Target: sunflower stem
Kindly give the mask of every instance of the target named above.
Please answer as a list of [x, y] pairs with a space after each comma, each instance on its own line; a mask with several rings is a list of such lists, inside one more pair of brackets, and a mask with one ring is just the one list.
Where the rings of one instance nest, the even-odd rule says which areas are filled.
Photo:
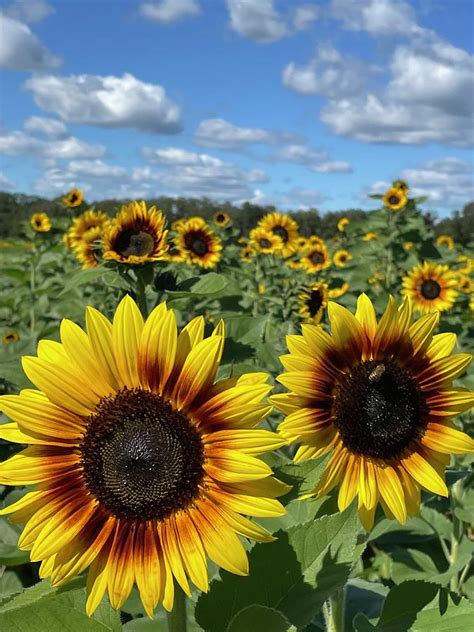
[[[463, 522], [456, 516], [455, 509], [460, 503], [462, 492], [462, 479], [458, 479], [452, 487], [451, 501], [453, 521], [453, 527], [451, 537], [450, 566], [454, 567], [458, 559], [460, 545], [464, 532]], [[450, 590], [458, 592], [460, 584], [459, 579], [459, 573], [455, 571], [450, 580]]]
[[30, 333], [33, 337], [36, 327], [35, 301], [36, 299], [35, 295], [36, 293], [36, 266], [37, 252], [36, 247], [33, 241], [32, 256], [30, 262], [30, 292], [31, 296], [30, 315]]
[[393, 213], [389, 208], [388, 210], [387, 225], [387, 233], [391, 241], [387, 249], [387, 253], [385, 275], [385, 289], [389, 292], [391, 287], [392, 267], [392, 261], [393, 257], [392, 246], [391, 233], [392, 229]]
[[145, 320], [148, 315], [148, 307], [146, 293], [146, 283], [142, 273], [142, 271], [136, 270], [137, 285], [135, 291], [137, 302], [142, 315]]
[[323, 614], [326, 626], [326, 632], [344, 632], [345, 597], [345, 586], [342, 589], [336, 590], [326, 602], [323, 607]]
[[174, 602], [172, 611], [167, 613], [167, 618], [168, 632], [186, 632], [187, 628], [186, 607], [186, 596], [181, 587], [175, 581], [175, 589]]

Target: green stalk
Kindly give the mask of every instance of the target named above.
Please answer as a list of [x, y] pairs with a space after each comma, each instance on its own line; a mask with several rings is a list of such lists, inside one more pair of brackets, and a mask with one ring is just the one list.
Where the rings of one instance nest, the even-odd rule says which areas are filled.
[[344, 632], [345, 595], [345, 587], [335, 591], [325, 603], [323, 607], [323, 614], [326, 626], [326, 632]]
[[[455, 509], [458, 505], [462, 494], [462, 480], [460, 479], [456, 481], [452, 487], [452, 494], [451, 501], [453, 521], [453, 528], [451, 536], [450, 564], [452, 568], [457, 561], [459, 554], [459, 550], [464, 531], [463, 522], [455, 515]], [[459, 577], [459, 573], [454, 573], [450, 580], [450, 589], [457, 592], [460, 586]]]
[[35, 246], [33, 243], [32, 256], [30, 262], [30, 293], [31, 297], [30, 314], [30, 333], [33, 337], [36, 327], [36, 322], [35, 305], [36, 295], [35, 297], [36, 289], [36, 257], [37, 251]]
[[187, 628], [186, 609], [186, 596], [180, 586], [175, 581], [175, 589], [174, 602], [172, 611], [167, 613], [167, 620], [168, 632], [186, 632]]
[[137, 283], [135, 291], [136, 296], [138, 305], [142, 315], [145, 320], [148, 315], [148, 307], [146, 295], [146, 283], [140, 270], [136, 270]]
[[[386, 266], [385, 275], [385, 289], [390, 292], [393, 260], [392, 239], [388, 245], [387, 252]], [[387, 231], [389, 236], [391, 235], [393, 216], [393, 212], [389, 209], [387, 209], [388, 213], [387, 224]]]

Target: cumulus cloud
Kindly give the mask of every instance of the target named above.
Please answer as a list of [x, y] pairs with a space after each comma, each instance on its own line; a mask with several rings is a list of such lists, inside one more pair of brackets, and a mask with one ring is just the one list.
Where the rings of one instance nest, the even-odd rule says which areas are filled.
[[178, 148], [172, 148], [155, 149], [148, 147], [144, 147], [141, 151], [143, 157], [153, 163], [158, 163], [171, 166], [219, 166], [225, 163], [221, 160], [208, 155]]
[[16, 187], [14, 183], [4, 175], [0, 173], [0, 190], [3, 191], [11, 191], [15, 190]]
[[64, 138], [69, 136], [66, 126], [63, 122], [58, 120], [44, 117], [35, 116], [31, 116], [24, 122], [24, 129], [32, 133], [37, 133], [52, 139], [57, 139]]
[[269, 157], [275, 161], [281, 161], [288, 162], [305, 166], [312, 171], [322, 173], [349, 173], [353, 171], [352, 166], [349, 162], [343, 161], [335, 161], [330, 159], [327, 151], [323, 150], [315, 150], [302, 145], [290, 144], [279, 148]]
[[288, 34], [288, 29], [283, 18], [279, 15], [274, 6], [273, 0], [260, 0], [256, 3], [255, 0], [227, 0], [227, 4], [230, 16], [230, 28], [243, 37], [250, 39], [258, 43], [270, 43], [282, 38]]
[[0, 153], [11, 156], [30, 155], [44, 159], [64, 159], [69, 160], [77, 158], [95, 158], [103, 156], [106, 152], [105, 146], [99, 145], [93, 145], [80, 140], [71, 136], [61, 140], [44, 140], [21, 131], [3, 132], [0, 131]]
[[[427, 196], [428, 200], [425, 204], [425, 208], [448, 210], [460, 209], [474, 198], [474, 170], [473, 165], [457, 157], [450, 156], [425, 162], [418, 166], [404, 170], [399, 174], [394, 174], [394, 179], [400, 177], [410, 185], [410, 196]], [[363, 193], [365, 197], [369, 193], [383, 193], [389, 186], [389, 181], [376, 181], [369, 189]]]
[[55, 9], [44, 0], [15, 0], [4, 9], [4, 13], [10, 17], [16, 20], [27, 23], [34, 23], [39, 22], [55, 12]]
[[474, 131], [472, 123], [472, 104], [467, 95], [474, 93], [474, 58], [465, 51], [433, 37], [428, 37], [417, 42], [396, 47], [390, 65], [391, 77], [387, 85], [379, 92], [370, 92], [363, 96], [356, 95], [352, 97], [334, 99], [321, 111], [321, 120], [329, 126], [333, 132], [365, 142], [413, 144], [439, 143], [463, 147], [470, 146], [474, 140]]
[[296, 141], [300, 140], [294, 134], [274, 132], [263, 128], [250, 128], [237, 126], [221, 118], [202, 120], [194, 135], [194, 142], [199, 145], [224, 149], [238, 149], [244, 146], [255, 144], [275, 144], [275, 143]]
[[320, 9], [317, 5], [313, 4], [304, 4], [296, 7], [293, 18], [293, 25], [295, 29], [299, 31], [308, 29], [312, 26], [313, 22], [319, 19]]
[[39, 40], [32, 32], [27, 25], [6, 15], [0, 14], [0, 67], [6, 69], [13, 70], [32, 71], [50, 69], [60, 65], [60, 59], [51, 53]]
[[309, 95], [316, 94], [332, 98], [348, 96], [360, 93], [365, 83], [365, 78], [367, 73], [366, 66], [360, 61], [350, 57], [344, 56], [332, 46], [327, 44], [320, 46], [312, 60], [306, 65], [298, 65], [291, 61], [284, 69], [282, 75], [283, 84], [288, 88], [303, 95]]
[[57, 114], [63, 121], [112, 128], [131, 128], [147, 132], [173, 134], [181, 131], [181, 121], [180, 108], [169, 99], [164, 88], [160, 85], [142, 82], [132, 75], [127, 73], [120, 77], [114, 76], [76, 75], [68, 76], [40, 75], [34, 76], [25, 82], [25, 87], [31, 91], [36, 102], [43, 110]]
[[341, 20], [344, 28], [355, 31], [364, 31], [375, 36], [411, 35], [423, 31], [416, 23], [412, 7], [403, 0], [359, 0], [355, 2], [351, 0], [332, 0], [328, 10], [333, 18]]
[[150, 2], [142, 3], [139, 8], [140, 14], [147, 19], [159, 22], [163, 24], [169, 24], [185, 18], [194, 16], [199, 14], [201, 10], [199, 3], [194, 0], [162, 0], [157, 2]]

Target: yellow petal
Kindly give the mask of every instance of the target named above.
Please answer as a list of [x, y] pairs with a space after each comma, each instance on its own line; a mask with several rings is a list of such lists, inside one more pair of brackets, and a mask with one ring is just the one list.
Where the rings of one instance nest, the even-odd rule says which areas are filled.
[[110, 552], [107, 579], [108, 591], [110, 602], [113, 608], [118, 609], [124, 604], [130, 593], [134, 582], [133, 543], [133, 532], [127, 528], [124, 524], [117, 523], [117, 532]]
[[102, 373], [106, 376], [106, 381], [117, 391], [120, 386], [119, 375], [114, 353], [112, 336], [113, 328], [109, 320], [100, 312], [89, 305], [86, 309], [86, 326], [93, 353]]
[[426, 352], [429, 357], [433, 360], [449, 356], [452, 352], [456, 344], [456, 334], [452, 333], [444, 333], [433, 336], [432, 340]]
[[113, 330], [112, 335], [115, 359], [120, 379], [122, 385], [131, 388], [139, 386], [138, 367], [137, 368], [139, 342], [144, 324], [140, 311], [136, 303], [130, 296], [126, 295], [119, 304], [115, 313], [113, 323]]
[[146, 612], [150, 618], [153, 618], [153, 613], [163, 591], [164, 564], [160, 561], [158, 551], [156, 545], [155, 528], [149, 521], [137, 527], [135, 531], [134, 550], [134, 567], [137, 586], [140, 593], [140, 597]]
[[99, 605], [104, 595], [107, 585], [108, 568], [107, 565], [107, 555], [100, 554], [92, 563], [89, 569], [87, 580], [87, 591], [86, 612], [89, 617], [93, 614]]
[[225, 430], [212, 433], [204, 437], [204, 444], [211, 445], [218, 449], [230, 449], [244, 452], [251, 455], [258, 455], [270, 451], [275, 450], [287, 444], [287, 440], [270, 431], [257, 429], [247, 430], [237, 430]]
[[433, 336], [433, 331], [437, 328], [439, 321], [439, 312], [433, 312], [421, 317], [421, 318], [410, 327], [409, 333], [412, 343], [413, 355], [425, 353], [430, 346]]
[[358, 297], [355, 317], [361, 325], [367, 337], [371, 342], [374, 340], [377, 328], [377, 321], [374, 307], [368, 296], [364, 292]]
[[448, 491], [445, 482], [430, 463], [429, 463], [416, 451], [407, 457], [401, 459], [400, 463], [416, 482], [429, 491], [436, 494], [447, 497], [448, 495]]
[[177, 327], [176, 320], [173, 310], [167, 311], [166, 304], [162, 303], [153, 310], [146, 321], [140, 338], [138, 361], [140, 380], [143, 386], [148, 387], [153, 391], [162, 393], [173, 370], [177, 345]]
[[206, 451], [207, 460], [204, 464], [204, 468], [207, 474], [218, 481], [227, 482], [235, 482], [259, 479], [264, 478], [272, 474], [271, 468], [264, 462], [252, 456], [234, 450], [218, 449], [211, 451]]
[[164, 553], [174, 576], [185, 593], [190, 597], [191, 593], [184, 568], [182, 559], [178, 544], [179, 537], [174, 526], [174, 518], [170, 517], [166, 522], [158, 524], [158, 530]]
[[432, 362], [429, 367], [416, 377], [419, 387], [423, 390], [430, 390], [443, 384], [453, 382], [451, 381], [463, 374], [471, 362], [472, 356], [466, 353], [461, 353], [445, 358], [441, 358]]
[[474, 452], [474, 440], [466, 434], [454, 428], [445, 425], [434, 423], [429, 423], [421, 440], [422, 444], [432, 449], [445, 454], [461, 454]]
[[338, 507], [341, 512], [345, 510], [351, 503], [357, 494], [359, 486], [359, 463], [360, 459], [358, 456], [350, 454], [347, 460], [346, 470], [340, 486], [338, 497]]
[[377, 466], [375, 469], [378, 487], [380, 491], [381, 496], [396, 519], [402, 524], [405, 524], [407, 515], [404, 492], [396, 471], [390, 466]]
[[177, 540], [184, 566], [188, 575], [193, 583], [203, 592], [207, 592], [208, 588], [208, 583], [207, 562], [203, 544], [193, 522], [185, 512], [176, 515], [176, 530], [178, 535]]

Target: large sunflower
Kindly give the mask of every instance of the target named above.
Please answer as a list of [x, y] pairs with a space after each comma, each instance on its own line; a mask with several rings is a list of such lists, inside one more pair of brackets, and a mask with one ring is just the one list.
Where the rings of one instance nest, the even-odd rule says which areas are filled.
[[258, 227], [274, 233], [276, 235], [283, 241], [283, 247], [281, 253], [284, 257], [290, 256], [292, 254], [298, 249], [298, 223], [286, 214], [281, 214], [277, 212], [266, 214], [259, 222]]
[[81, 205], [84, 199], [83, 192], [77, 188], [73, 188], [63, 199], [64, 204], [70, 208], [75, 208]]
[[387, 190], [383, 197], [383, 204], [395, 212], [405, 207], [408, 201], [406, 193], [407, 192], [400, 188], [391, 187], [391, 188]]
[[327, 249], [324, 243], [311, 245], [304, 253], [300, 260], [301, 266], [309, 273], [314, 273], [323, 270], [331, 265], [331, 258]]
[[51, 222], [49, 216], [44, 212], [38, 212], [40, 213], [35, 213], [31, 216], [30, 221], [31, 226], [35, 232], [49, 232], [51, 229]]
[[444, 496], [448, 494], [444, 479], [444, 470], [450, 455], [474, 450], [474, 441], [454, 427], [450, 417], [472, 406], [474, 400], [473, 393], [452, 386], [452, 381], [464, 372], [472, 357], [463, 353], [450, 356], [457, 337], [450, 333], [432, 336], [440, 318], [438, 313], [428, 314], [413, 323], [409, 298], [398, 310], [395, 301], [391, 297], [379, 324], [371, 300], [364, 294], [359, 297], [355, 316], [340, 305], [330, 302], [328, 308], [332, 335], [315, 325], [302, 325], [302, 335], [290, 335], [287, 339], [290, 353], [280, 358], [287, 371], [277, 378], [291, 392], [272, 397], [273, 403], [288, 416], [277, 429], [286, 439], [301, 443], [294, 460], [299, 462], [332, 452], [325, 470], [317, 486], [309, 496], [322, 496], [339, 485], [338, 508], [343, 511], [357, 495], [361, 521], [367, 529], [372, 528], [376, 506], [380, 502], [388, 518], [395, 518], [402, 523], [419, 509], [421, 488]]
[[202, 218], [191, 218], [182, 222], [177, 228], [177, 236], [175, 240], [176, 247], [182, 254], [185, 260], [192, 264], [196, 264], [204, 268], [214, 268], [221, 259], [222, 246], [221, 239], [213, 232]]
[[154, 207], [147, 209], [145, 202], [133, 202], [123, 206], [113, 221], [105, 226], [103, 244], [103, 258], [129, 264], [141, 264], [146, 262], [160, 260], [168, 250], [167, 239], [167, 232], [164, 228], [166, 220], [163, 214]]
[[428, 262], [424, 262], [416, 266], [402, 279], [403, 288], [401, 291], [402, 294], [411, 298], [413, 302], [414, 308], [423, 313], [431, 312], [436, 310], [441, 311], [449, 310], [453, 305], [458, 294], [455, 288], [457, 284], [457, 278], [455, 273], [451, 272], [447, 265], [437, 264]]
[[31, 551], [31, 561], [41, 561], [40, 574], [57, 587], [88, 568], [86, 612], [93, 613], [107, 589], [112, 606], [120, 609], [136, 582], [146, 611], [151, 616], [158, 601], [169, 611], [174, 602], [174, 580], [190, 595], [188, 579], [204, 592], [208, 588], [207, 558], [231, 572], [245, 576], [249, 562], [238, 535], [265, 542], [273, 539], [267, 531], [243, 516], [280, 516], [285, 510], [275, 498], [289, 489], [274, 478], [270, 467], [256, 457], [287, 442], [277, 435], [254, 427], [272, 410], [263, 400], [272, 387], [266, 384], [267, 375], [255, 373], [214, 383], [224, 344], [223, 323], [218, 325], [211, 336], [205, 339], [203, 317], [194, 318], [178, 335], [175, 314], [163, 303], [154, 309], [145, 323], [134, 301], [126, 296], [117, 308], [112, 324], [98, 310], [87, 308], [87, 333], [69, 320], [61, 323], [61, 342], [40, 341], [37, 357], [22, 358], [25, 372], [38, 389], [0, 397], [0, 408], [14, 421], [0, 426], [1, 438], [32, 445], [0, 465], [0, 483], [7, 485], [37, 485], [33, 491], [0, 512], [26, 525], [18, 543], [21, 549]]
[[258, 226], [250, 231], [250, 245], [258, 252], [265, 254], [281, 254], [283, 249], [283, 240], [275, 233]]

